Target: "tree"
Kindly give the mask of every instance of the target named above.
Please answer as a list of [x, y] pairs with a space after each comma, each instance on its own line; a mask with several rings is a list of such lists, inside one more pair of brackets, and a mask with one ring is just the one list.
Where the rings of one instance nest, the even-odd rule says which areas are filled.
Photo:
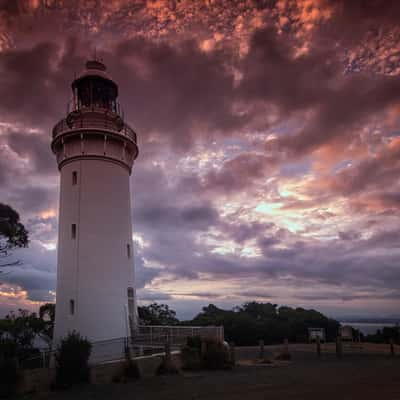
[[17, 352], [17, 357], [22, 360], [35, 353], [34, 342], [36, 336], [43, 332], [45, 322], [42, 319], [38, 318], [36, 313], [31, 313], [27, 310], [19, 309], [18, 313], [10, 312], [4, 319], [0, 320], [0, 337], [7, 337], [15, 344]]
[[179, 322], [176, 316], [176, 312], [168, 307], [168, 305], [164, 304], [153, 303], [148, 306], [139, 306], [138, 311], [140, 322], [145, 325], [175, 325]]
[[20, 261], [10, 261], [9, 257], [11, 256], [13, 249], [27, 247], [29, 242], [28, 232], [20, 221], [20, 216], [11, 206], [0, 203], [0, 267], [20, 265]]
[[40, 336], [50, 344], [52, 340], [53, 336], [54, 325], [55, 317], [55, 304], [53, 303], [46, 303], [41, 306], [40, 305], [39, 313], [39, 317], [43, 322], [43, 329]]

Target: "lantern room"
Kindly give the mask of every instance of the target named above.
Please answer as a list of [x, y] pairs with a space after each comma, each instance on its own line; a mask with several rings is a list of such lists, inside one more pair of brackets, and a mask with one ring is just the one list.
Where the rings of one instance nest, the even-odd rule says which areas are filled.
[[83, 108], [101, 108], [113, 112], [118, 113], [118, 105], [116, 100], [118, 95], [118, 85], [107, 76], [105, 64], [97, 60], [91, 60], [86, 63], [86, 70], [76, 79], [72, 82], [73, 100], [74, 109], [79, 110]]

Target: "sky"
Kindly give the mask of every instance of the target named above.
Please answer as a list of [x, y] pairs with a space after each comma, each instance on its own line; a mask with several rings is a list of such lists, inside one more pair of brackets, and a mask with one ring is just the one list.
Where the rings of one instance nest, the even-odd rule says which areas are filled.
[[13, 254], [24, 262], [0, 275], [0, 315], [17, 308], [36, 310], [42, 302], [55, 301], [56, 259], [59, 189], [59, 173], [50, 146], [52, 127], [65, 116], [72, 81], [96, 51], [118, 85], [125, 118], [138, 134], [139, 153], [131, 178], [137, 295], [141, 305], [154, 301], [169, 304], [181, 318], [190, 318], [209, 302], [228, 309], [252, 300], [317, 309], [331, 316], [400, 316], [400, 78], [400, 1], [259, 0], [149, 1], [0, 0], [0, 201], [16, 208], [30, 233], [30, 246]]

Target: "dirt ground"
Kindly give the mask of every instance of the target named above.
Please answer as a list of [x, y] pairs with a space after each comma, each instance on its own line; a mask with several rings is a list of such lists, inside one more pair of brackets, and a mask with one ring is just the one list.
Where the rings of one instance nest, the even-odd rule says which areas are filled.
[[319, 359], [314, 355], [294, 354], [291, 363], [274, 366], [250, 366], [240, 365], [229, 371], [203, 371], [183, 374], [175, 376], [164, 376], [145, 378], [134, 382], [122, 384], [92, 385], [83, 386], [66, 392], [35, 396], [34, 399], [74, 400], [106, 400], [120, 400], [137, 399], [144, 400], [175, 400], [179, 399], [198, 400], [237, 400], [273, 400], [277, 399], [284, 400], [359, 400], [400, 400], [400, 357], [391, 358], [387, 356], [349, 355], [338, 361], [334, 355], [326, 355]]

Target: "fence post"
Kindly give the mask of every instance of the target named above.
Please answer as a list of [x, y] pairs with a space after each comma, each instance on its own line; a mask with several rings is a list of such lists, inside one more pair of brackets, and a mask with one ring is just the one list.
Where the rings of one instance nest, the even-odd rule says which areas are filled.
[[394, 342], [392, 338], [391, 337], [389, 344], [390, 342], [390, 354], [392, 357], [395, 356]]
[[265, 355], [264, 354], [264, 342], [265, 341], [261, 340], [259, 342], [260, 349], [259, 350], [259, 357], [262, 361], [263, 360]]
[[234, 365], [236, 364], [235, 351], [235, 344], [234, 342], [230, 342], [230, 348], [229, 346], [230, 354], [230, 361], [232, 365]]
[[284, 344], [283, 353], [286, 360], [286, 357], [289, 358], [289, 343], [287, 338], [285, 338], [284, 340]]
[[336, 340], [336, 355], [338, 359], [342, 358], [342, 343], [341, 338], [339, 335]]
[[204, 357], [206, 353], [207, 349], [207, 345], [205, 341], [203, 339], [201, 342], [201, 356]]
[[317, 356], [320, 357], [321, 355], [321, 347], [320, 338], [318, 335], [316, 339], [316, 344]]
[[167, 338], [167, 339], [165, 343], [165, 358], [166, 362], [170, 362], [171, 360], [171, 349], [170, 344], [168, 339], [168, 335]]

